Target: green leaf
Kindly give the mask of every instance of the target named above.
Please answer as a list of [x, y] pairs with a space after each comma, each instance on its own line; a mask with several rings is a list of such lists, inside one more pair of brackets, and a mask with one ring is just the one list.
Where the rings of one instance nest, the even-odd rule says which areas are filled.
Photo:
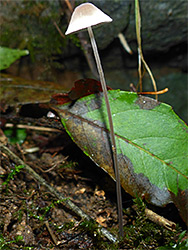
[[1, 47], [0, 45], [0, 70], [6, 69], [7, 68], [18, 59], [22, 56], [28, 55], [30, 51], [26, 50], [12, 49], [4, 47]]
[[[141, 96], [139, 97], [134, 93], [116, 90], [108, 92], [116, 137], [117, 149], [121, 180], [122, 187], [129, 193], [134, 196], [138, 195], [144, 197], [148, 201], [156, 205], [161, 206], [166, 204], [171, 200], [169, 191], [177, 196], [179, 191], [188, 189], [188, 128], [184, 122], [177, 116], [169, 105], [158, 102], [150, 98]], [[55, 109], [60, 113], [63, 125], [72, 138], [87, 155], [114, 178], [114, 174], [109, 144], [109, 129], [106, 110], [104, 100], [101, 93], [99, 96], [93, 95], [87, 96], [78, 100], [74, 105], [65, 104]]]

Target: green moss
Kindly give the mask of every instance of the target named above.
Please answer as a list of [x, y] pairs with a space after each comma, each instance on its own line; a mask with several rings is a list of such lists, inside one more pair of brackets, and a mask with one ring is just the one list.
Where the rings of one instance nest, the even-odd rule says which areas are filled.
[[[55, 57], [62, 54], [63, 49], [67, 43], [67, 39], [61, 37], [54, 24], [54, 20], [56, 22], [63, 33], [66, 28], [65, 25], [61, 25], [61, 20], [65, 20], [65, 16], [62, 12], [58, 1], [21, 1], [17, 2], [12, 1], [7, 8], [5, 4], [3, 7], [3, 10], [9, 17], [7, 22], [6, 16], [2, 16], [1, 35], [1, 40], [0, 45], [5, 46], [11, 48], [17, 48], [28, 49], [30, 52], [30, 56], [32, 61], [40, 60], [47, 65], [54, 66], [53, 63], [55, 61]], [[55, 67], [57, 66], [57, 62], [55, 62]]]
[[66, 223], [64, 223], [63, 226], [59, 227], [58, 225], [57, 229], [57, 232], [60, 232], [71, 229], [75, 226], [75, 223], [72, 221]]
[[22, 165], [18, 165], [17, 167], [16, 165], [14, 169], [11, 169], [11, 171], [8, 175], [6, 179], [2, 184], [3, 185], [7, 186], [5, 187], [7, 188], [10, 182], [10, 180], [13, 180], [17, 174], [21, 171], [22, 167], [23, 168], [25, 167]]
[[[152, 249], [156, 249], [158, 247], [167, 245], [171, 245], [175, 243], [174, 237], [180, 232], [180, 229], [177, 225], [176, 231], [170, 231], [152, 222], [147, 219], [144, 212], [145, 208], [145, 205], [139, 197], [134, 200], [135, 204], [135, 210], [131, 212], [135, 215], [134, 216], [130, 222], [124, 227], [125, 236], [123, 240], [120, 244], [123, 246], [123, 245], [127, 245], [131, 249], [146, 249], [146, 246], [150, 246]], [[129, 210], [128, 216], [130, 217], [130, 212]]]
[[13, 243], [18, 243], [16, 244], [23, 243], [23, 237], [21, 235], [17, 236], [12, 240], [10, 240], [6, 237], [1, 234], [0, 235], [0, 250], [9, 250], [13, 249], [12, 246]]

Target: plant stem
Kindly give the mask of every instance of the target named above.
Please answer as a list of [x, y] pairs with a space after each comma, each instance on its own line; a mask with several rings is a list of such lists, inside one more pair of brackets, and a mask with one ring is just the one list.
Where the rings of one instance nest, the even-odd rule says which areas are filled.
[[88, 32], [90, 37], [91, 43], [93, 50], [99, 74], [100, 80], [102, 87], [106, 105], [109, 123], [110, 128], [111, 144], [113, 156], [114, 169], [115, 173], [116, 183], [117, 203], [118, 211], [119, 231], [120, 238], [121, 237], [123, 237], [123, 221], [122, 202], [121, 187], [120, 180], [118, 164], [117, 154], [115, 138], [111, 111], [108, 97], [106, 84], [104, 76], [104, 74], [101, 63], [97, 47], [93, 32], [91, 27], [88, 27]]
[[142, 92], [142, 78], [143, 78], [141, 66], [141, 65], [143, 61], [144, 66], [146, 69], [151, 79], [154, 89], [154, 90], [156, 93], [156, 99], [158, 102], [157, 88], [155, 80], [151, 71], [144, 58], [142, 50], [141, 33], [141, 17], [140, 13], [139, 0], [135, 0], [135, 16], [136, 28], [136, 32], [138, 47], [138, 64], [139, 82], [140, 92]]

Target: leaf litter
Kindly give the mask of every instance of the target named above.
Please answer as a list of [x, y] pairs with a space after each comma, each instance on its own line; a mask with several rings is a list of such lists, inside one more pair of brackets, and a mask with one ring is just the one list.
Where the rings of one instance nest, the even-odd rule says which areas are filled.
[[[4, 241], [1, 241], [1, 245], [7, 247], [2, 249], [26, 249], [26, 247], [31, 247], [31, 249], [64, 249], [120, 249], [141, 249], [146, 249], [144, 241], [149, 236], [144, 235], [150, 230], [160, 239], [161, 243], [152, 238], [146, 240], [151, 246], [159, 246], [176, 240], [178, 232], [183, 230], [179, 227], [175, 234], [147, 220], [140, 213], [138, 208], [138, 215], [133, 208], [133, 202], [131, 197], [124, 193], [124, 225], [127, 229], [127, 234], [124, 240], [118, 244], [111, 243], [98, 233], [95, 223], [91, 224], [79, 219], [75, 214], [64, 208], [60, 200], [58, 200], [42, 186], [40, 185], [28, 174], [21, 168], [6, 185], [1, 185], [0, 221], [1, 237]], [[71, 142], [68, 136], [60, 133], [53, 137], [53, 145], [50, 140], [52, 136], [50, 132], [37, 132], [28, 130], [26, 140], [21, 145], [11, 144], [8, 145], [10, 149], [22, 158], [23, 156], [26, 162], [31, 165], [33, 169], [60, 192], [89, 214], [93, 219], [116, 235], [118, 230], [115, 195], [115, 186], [112, 180], [101, 170], [96, 167], [79, 149], [75, 144]], [[5, 182], [12, 169], [17, 168], [3, 152], [1, 155], [1, 175], [0, 182]], [[38, 152], [23, 154], [25, 148], [31, 147], [39, 147]], [[61, 142], [63, 150], [55, 151]], [[41, 140], [40, 143], [36, 140], [36, 136], [40, 136]], [[135, 237], [141, 233], [142, 235], [135, 242]], [[177, 212], [174, 206], [167, 209], [173, 209]], [[45, 147], [42, 141], [45, 137]], [[143, 221], [146, 229], [142, 228]], [[40, 144], [44, 146], [40, 149]]]

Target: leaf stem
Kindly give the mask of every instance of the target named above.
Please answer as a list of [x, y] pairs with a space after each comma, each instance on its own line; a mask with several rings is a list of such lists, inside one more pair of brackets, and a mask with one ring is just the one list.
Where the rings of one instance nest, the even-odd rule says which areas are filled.
[[113, 158], [114, 168], [116, 180], [116, 184], [117, 202], [118, 213], [119, 229], [119, 233], [120, 237], [123, 237], [123, 218], [122, 205], [122, 201], [121, 188], [119, 171], [118, 164], [117, 154], [115, 138], [114, 129], [113, 124], [111, 111], [108, 97], [106, 84], [103, 70], [98, 51], [97, 46], [92, 29], [91, 27], [87, 27], [88, 31], [90, 37], [91, 43], [93, 50], [97, 66], [102, 87], [106, 105], [109, 123], [110, 129], [111, 143]]

